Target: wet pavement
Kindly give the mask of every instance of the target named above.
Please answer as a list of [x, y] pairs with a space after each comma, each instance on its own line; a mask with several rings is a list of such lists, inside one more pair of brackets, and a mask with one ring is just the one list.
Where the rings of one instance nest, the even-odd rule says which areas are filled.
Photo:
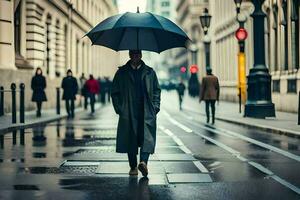
[[300, 144], [299, 139], [265, 132], [217, 121], [214, 126], [205, 125], [205, 117], [189, 110], [178, 111], [176, 96], [163, 94], [162, 110], [158, 115], [157, 146], [155, 154], [150, 157], [148, 178], [143, 178], [140, 173], [137, 177], [128, 177], [129, 168], [126, 154], [115, 154], [115, 142], [117, 122], [117, 117], [114, 113], [111, 105], [104, 106], [92, 116], [86, 113], [78, 114], [74, 120], [62, 120], [28, 129], [20, 130], [0, 136], [0, 199], [166, 199], [299, 199], [300, 177], [299, 167]]

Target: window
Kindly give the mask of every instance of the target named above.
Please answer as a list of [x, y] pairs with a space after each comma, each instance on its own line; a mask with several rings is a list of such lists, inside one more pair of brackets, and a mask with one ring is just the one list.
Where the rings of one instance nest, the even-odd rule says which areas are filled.
[[19, 56], [21, 53], [21, 2], [19, 2], [19, 5], [18, 5], [16, 10], [14, 14], [14, 33], [15, 51]]
[[291, 27], [292, 33], [291, 37], [292, 43], [292, 68], [295, 69], [299, 69], [299, 1], [297, 0], [293, 0], [292, 2], [292, 6], [291, 19], [292, 23]]
[[273, 80], [273, 92], [276, 92], [280, 93], [280, 80]]
[[297, 93], [297, 84], [296, 79], [292, 79], [288, 80], [288, 85], [287, 92], [290, 93]]
[[50, 59], [51, 61], [50, 54], [50, 33], [51, 21], [52, 19], [50, 15], [47, 16], [46, 29], [46, 73], [49, 74], [50, 70]]
[[288, 20], [287, 17], [287, 1], [285, 0], [283, 0], [282, 5], [283, 12], [284, 16], [284, 19], [282, 21], [282, 25], [284, 28], [284, 46], [285, 44], [284, 49], [284, 70], [288, 70], [288, 55], [289, 51], [288, 46], [288, 28], [289, 28], [287, 20]]
[[169, 1], [165, 1], [161, 2], [161, 4], [162, 7], [166, 7], [170, 6], [170, 5]]

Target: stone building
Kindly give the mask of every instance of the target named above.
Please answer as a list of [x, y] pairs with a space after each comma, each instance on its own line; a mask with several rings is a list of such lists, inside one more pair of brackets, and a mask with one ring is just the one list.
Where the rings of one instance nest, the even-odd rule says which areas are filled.
[[[47, 78], [47, 90], [48, 102], [44, 105], [47, 107], [54, 107], [56, 98], [55, 91], [55, 87], [59, 87], [62, 77], [65, 76], [67, 69], [72, 69], [74, 76], [79, 77], [83, 72], [87, 76], [92, 73], [95, 77], [102, 76], [107, 76], [112, 77], [119, 63], [119, 54], [106, 48], [97, 46], [92, 46], [88, 38], [84, 36], [92, 27], [107, 17], [118, 13], [116, 1], [105, 0], [9, 0], [0, 0], [0, 84], [8, 89], [13, 81], [18, 84], [22, 82], [26, 84], [26, 105], [28, 110], [34, 106], [30, 101], [31, 93], [30, 84], [31, 78], [37, 67], [43, 68], [43, 73]], [[6, 111], [10, 111], [10, 98], [5, 98], [5, 103]]]
[[[272, 100], [277, 110], [292, 112], [297, 112], [298, 108], [298, 94], [300, 86], [299, 57], [299, 0], [264, 0], [263, 9], [266, 15], [265, 22], [265, 38], [266, 65], [272, 77]], [[211, 21], [211, 25], [208, 33], [211, 39], [211, 66], [215, 75], [219, 76], [221, 88], [220, 98], [224, 100], [234, 101], [238, 101], [237, 79], [238, 71], [238, 43], [235, 37], [235, 32], [239, 26], [236, 16], [236, 8], [234, 0], [209, 0], [207, 6], [212, 17]], [[245, 23], [245, 27], [248, 33], [248, 37], [245, 42], [246, 68], [247, 75], [254, 64], [253, 39], [253, 23], [250, 15], [255, 10], [250, 0], [243, 0], [241, 12], [247, 19]], [[198, 45], [198, 64], [200, 69], [199, 78], [203, 77], [205, 65], [205, 57], [201, 45], [201, 41], [204, 36], [200, 34], [200, 42]], [[178, 9], [179, 18], [190, 17], [186, 21], [190, 20], [193, 18]], [[179, 1], [178, 8], [182, 7], [190, 1]], [[187, 57], [190, 64], [192, 57]], [[200, 16], [202, 11], [197, 14]], [[185, 24], [193, 24], [189, 22]]]
[[194, 64], [197, 64], [199, 69], [198, 73], [200, 78], [205, 72], [205, 66], [204, 47], [202, 41], [203, 35], [203, 31], [201, 30], [201, 26], [200, 22], [199, 17], [202, 12], [204, 8], [208, 6], [208, 0], [180, 0], [177, 5], [176, 9], [177, 13], [177, 22], [183, 29], [187, 33], [189, 37], [192, 41], [192, 43], [188, 45], [188, 49], [183, 49], [183, 48], [175, 50], [175, 63], [172, 72], [174, 74], [179, 77], [180, 72], [180, 67], [187, 67], [187, 73], [189, 73], [189, 67]]

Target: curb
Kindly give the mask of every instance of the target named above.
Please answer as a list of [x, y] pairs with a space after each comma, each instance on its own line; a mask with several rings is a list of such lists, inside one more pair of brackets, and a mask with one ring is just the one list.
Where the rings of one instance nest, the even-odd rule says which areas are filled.
[[218, 120], [227, 122], [240, 125], [243, 126], [251, 128], [257, 128], [264, 131], [273, 133], [277, 134], [284, 135], [295, 138], [300, 138], [300, 133], [299, 133], [295, 131], [285, 129], [275, 128], [267, 126], [258, 125], [254, 125], [239, 121], [228, 119], [227, 119], [220, 117], [216, 117]]
[[[235, 120], [222, 117], [217, 117], [216, 115], [215, 119], [222, 121], [231, 123], [239, 125], [250, 128], [255, 128], [268, 132], [281, 135], [284, 135], [295, 138], [300, 138], [300, 132], [295, 131], [291, 130], [284, 129], [271, 127], [270, 126], [266, 126], [250, 124], [248, 123]], [[185, 110], [199, 114], [205, 116], [205, 114], [193, 110], [187, 109], [185, 109]]]

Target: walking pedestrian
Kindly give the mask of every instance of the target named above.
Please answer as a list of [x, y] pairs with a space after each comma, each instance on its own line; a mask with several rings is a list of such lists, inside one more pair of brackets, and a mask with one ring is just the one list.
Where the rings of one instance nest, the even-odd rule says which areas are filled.
[[86, 80], [85, 76], [83, 72], [82, 74], [79, 80], [80, 80], [80, 89], [81, 95], [84, 99], [84, 107], [85, 111], [87, 109], [88, 101], [87, 91], [86, 87], [86, 83], [87, 79]]
[[100, 100], [103, 105], [107, 104], [106, 103], [106, 88], [107, 86], [105, 78], [102, 78], [100, 83], [102, 90], [101, 88], [100, 95]]
[[41, 117], [42, 102], [45, 101], [47, 101], [47, 98], [44, 89], [45, 91], [46, 85], [46, 80], [44, 76], [42, 74], [42, 70], [39, 66], [36, 70], [35, 76], [32, 77], [31, 83], [31, 87], [33, 91], [32, 97], [32, 101], [35, 102], [36, 102], [37, 108], [36, 116], [39, 117]]
[[95, 110], [94, 109], [95, 99], [95, 95], [99, 93], [100, 89], [100, 87], [97, 80], [95, 79], [94, 79], [93, 75], [90, 75], [89, 79], [86, 83], [87, 93], [88, 91], [88, 96], [90, 100], [91, 110], [91, 114], [93, 114]]
[[[160, 95], [161, 91], [155, 71], [144, 63], [141, 59], [143, 53], [139, 50], [130, 50], [129, 52], [130, 60], [123, 66], [119, 68], [114, 77], [111, 92], [112, 101], [115, 111], [119, 116], [117, 135], [116, 151], [119, 153], [127, 153], [130, 167], [129, 175], [137, 175], [139, 170], [143, 176], [148, 176], [148, 170], [147, 165], [150, 154], [153, 154], [155, 150], [156, 136], [156, 116], [160, 109]], [[140, 162], [137, 168], [137, 156], [139, 146], [140, 148]]]
[[67, 72], [67, 76], [63, 78], [61, 87], [62, 87], [64, 91], [63, 94], [63, 100], [65, 100], [66, 105], [66, 109], [68, 116], [68, 118], [73, 118], [75, 117], [74, 110], [75, 109], [74, 102], [75, 98], [76, 100], [76, 95], [78, 90], [78, 86], [76, 78], [72, 76], [72, 71], [69, 69]]
[[182, 78], [181, 80], [176, 89], [177, 89], [177, 91], [179, 98], [179, 107], [181, 111], [182, 109], [182, 103], [185, 90], [186, 89], [185, 84], [184, 85]]
[[214, 124], [215, 120], [215, 102], [218, 101], [219, 101], [219, 94], [220, 92], [218, 78], [214, 75], [212, 73], [212, 69], [210, 68], [208, 69], [207, 70], [207, 76], [203, 77], [202, 81], [202, 85], [200, 99], [200, 103], [203, 99], [205, 102], [206, 114], [207, 118], [207, 122], [208, 124], [210, 120], [210, 116], [209, 107], [211, 107], [212, 117], [212, 124]]

